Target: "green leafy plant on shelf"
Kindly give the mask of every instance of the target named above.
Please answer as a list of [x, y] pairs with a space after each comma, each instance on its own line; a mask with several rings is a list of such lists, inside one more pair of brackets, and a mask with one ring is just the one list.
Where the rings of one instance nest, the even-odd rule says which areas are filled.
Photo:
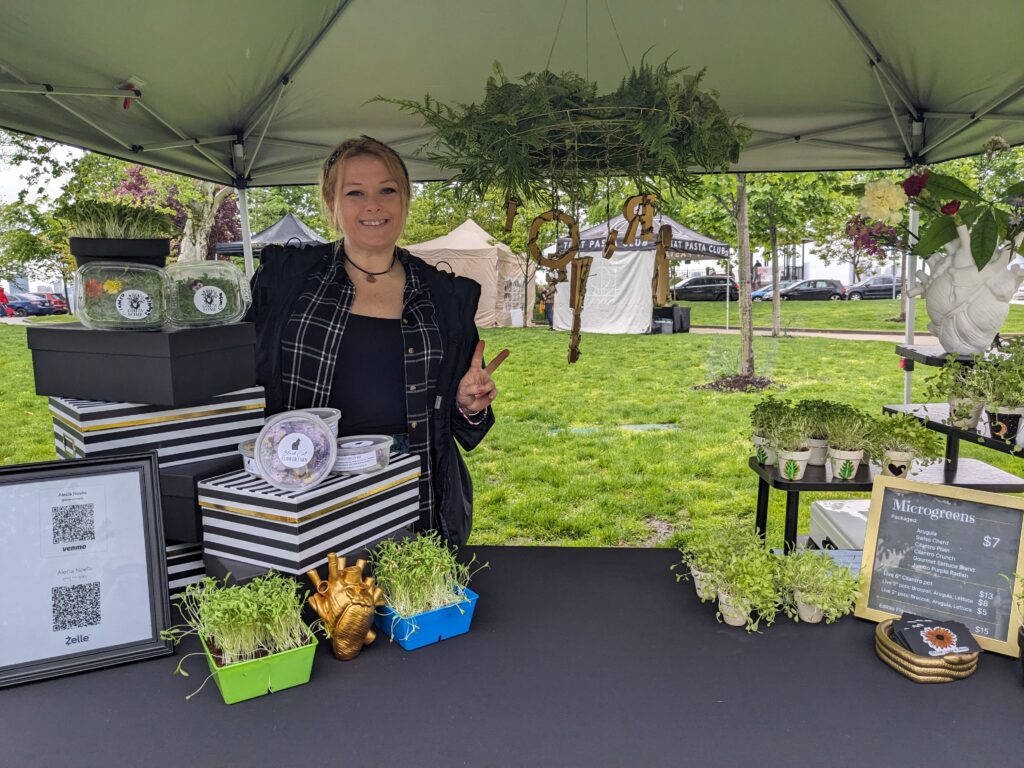
[[1006, 409], [1024, 407], [1024, 341], [1016, 337], [1005, 344], [998, 353], [981, 358], [975, 366], [974, 374], [976, 385], [990, 412]]
[[982, 379], [983, 369], [983, 362], [980, 356], [975, 357], [973, 364], [966, 364], [957, 360], [955, 356], [950, 356], [937, 372], [925, 380], [923, 393], [927, 402], [948, 402], [950, 406], [948, 423], [961, 424], [969, 420], [977, 405], [985, 401], [984, 383]]
[[684, 69], [671, 68], [667, 61], [655, 67], [644, 59], [625, 76], [616, 90], [599, 96], [597, 84], [573, 72], [557, 74], [547, 70], [523, 75], [517, 83], [508, 79], [498, 63], [487, 81], [484, 98], [479, 104], [445, 105], [427, 94], [422, 101], [377, 97], [421, 118], [434, 134], [421, 151], [432, 162], [455, 173], [451, 180], [461, 196], [478, 198], [494, 187], [510, 198], [536, 202], [548, 200], [556, 189], [574, 200], [582, 200], [611, 176], [628, 177], [641, 192], [655, 191], [659, 181], [675, 194], [685, 194], [696, 184], [693, 169], [724, 170], [735, 161], [751, 130], [733, 121], [721, 107], [714, 92], [700, 89], [704, 71], [683, 75]]
[[402, 540], [384, 540], [372, 551], [370, 557], [374, 575], [388, 605], [403, 618], [409, 618], [435, 609], [466, 602], [465, 590], [474, 574], [488, 564], [483, 564], [474, 569], [475, 556], [467, 563], [458, 562], [456, 548], [448, 546], [434, 530]]
[[[846, 567], [837, 563], [825, 553], [814, 550], [798, 550], [781, 559], [781, 581], [784, 613], [795, 621], [801, 621], [800, 603], [805, 606], [804, 621], [815, 620], [817, 611], [827, 623], [831, 623], [852, 612], [859, 594], [857, 581]], [[807, 608], [816, 609], [808, 614]]]
[[887, 452], [910, 452], [920, 462], [924, 464], [935, 463], [944, 457], [944, 443], [940, 433], [929, 429], [915, 417], [905, 414], [892, 414], [873, 419], [873, 427], [871, 436], [870, 453], [873, 459], [879, 462], [884, 461]]
[[121, 202], [93, 200], [83, 200], [61, 208], [55, 217], [66, 223], [70, 237], [113, 239], [142, 239], [171, 237], [176, 233], [172, 225], [170, 211]]
[[803, 412], [808, 425], [808, 437], [812, 439], [828, 439], [828, 426], [834, 413], [849, 408], [847, 405], [833, 401], [818, 399], [809, 399], [800, 401], [798, 405]]

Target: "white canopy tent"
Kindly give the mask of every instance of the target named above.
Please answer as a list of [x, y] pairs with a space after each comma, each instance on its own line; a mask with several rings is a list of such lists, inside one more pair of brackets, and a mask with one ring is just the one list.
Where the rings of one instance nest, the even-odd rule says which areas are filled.
[[[580, 231], [580, 254], [594, 256], [588, 281], [581, 321], [581, 331], [595, 333], [647, 333], [651, 327], [653, 307], [652, 286], [655, 264], [656, 243], [641, 241], [625, 245], [623, 241], [627, 226], [624, 215], [619, 214], [608, 221]], [[728, 245], [688, 228], [665, 214], [657, 214], [654, 218], [654, 231], [658, 232], [663, 225], [672, 227], [671, 246], [665, 251], [670, 259], [721, 259], [729, 257]], [[564, 282], [557, 285], [552, 326], [557, 330], [569, 330], [572, 325], [572, 311], [569, 305], [569, 285]], [[610, 259], [600, 257], [608, 236], [612, 229], [617, 231], [616, 251]], [[567, 247], [569, 240], [563, 238], [559, 243], [559, 251]]]
[[513, 326], [513, 314], [523, 312], [524, 290], [527, 301], [525, 319], [532, 315], [535, 293], [532, 269], [529, 281], [523, 271], [527, 263], [525, 257], [517, 257], [507, 245], [496, 240], [472, 219], [468, 219], [448, 234], [422, 243], [406, 246], [411, 253], [443, 269], [447, 267], [452, 273], [475, 280], [481, 287], [481, 296], [476, 317], [477, 327]]

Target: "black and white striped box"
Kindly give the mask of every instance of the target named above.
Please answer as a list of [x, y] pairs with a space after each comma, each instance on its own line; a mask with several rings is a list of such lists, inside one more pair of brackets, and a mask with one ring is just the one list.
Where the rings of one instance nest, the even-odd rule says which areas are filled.
[[169, 409], [163, 406], [50, 397], [48, 402], [53, 422], [56, 453], [61, 458], [84, 458], [156, 450], [161, 468], [232, 455], [240, 442], [257, 437], [264, 423], [265, 395], [262, 387], [255, 387], [216, 396], [200, 405]]
[[188, 585], [204, 578], [206, 574], [203, 558], [202, 543], [172, 544], [166, 547], [166, 553], [169, 593], [172, 598], [177, 595], [182, 593]]
[[330, 475], [326, 481], [311, 490], [282, 491], [243, 470], [198, 482], [198, 496], [203, 518], [204, 551], [209, 554], [297, 575], [324, 563], [329, 552], [349, 553], [418, 521], [420, 464], [417, 456], [393, 453], [388, 467], [376, 473], [350, 476]]

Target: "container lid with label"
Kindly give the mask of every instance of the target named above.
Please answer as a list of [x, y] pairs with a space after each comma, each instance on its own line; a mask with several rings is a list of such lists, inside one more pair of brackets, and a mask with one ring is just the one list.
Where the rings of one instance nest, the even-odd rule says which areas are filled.
[[168, 277], [167, 302], [167, 321], [175, 327], [200, 327], [229, 324], [240, 321], [251, 304], [251, 292], [243, 273], [230, 262], [204, 262], [176, 263], [165, 268]]
[[269, 419], [257, 437], [255, 447], [255, 461], [260, 474], [268, 483], [283, 490], [294, 490], [313, 487], [333, 470], [337, 453], [336, 439], [322, 419], [300, 411], [291, 411], [278, 414]]
[[334, 468], [336, 473], [357, 474], [369, 473], [384, 469], [388, 466], [393, 437], [385, 435], [354, 435], [339, 438], [337, 442], [337, 456]]
[[165, 320], [165, 298], [167, 278], [163, 270], [158, 267], [139, 263], [104, 261], [84, 264], [76, 271], [74, 284], [76, 313], [82, 324], [91, 329], [112, 330], [151, 330], [160, 328]]

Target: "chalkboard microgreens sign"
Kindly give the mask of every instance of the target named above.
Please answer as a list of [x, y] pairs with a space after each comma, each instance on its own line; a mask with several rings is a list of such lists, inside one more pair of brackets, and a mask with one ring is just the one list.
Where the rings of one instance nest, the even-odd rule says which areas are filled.
[[862, 570], [864, 582], [855, 615], [877, 621], [908, 613], [965, 624], [984, 649], [1014, 656], [1019, 654], [1017, 637], [1022, 618], [1013, 608], [1013, 596], [1020, 586], [1014, 574], [1023, 572], [1022, 543], [1024, 528], [1024, 499], [1005, 495], [879, 476], [875, 479], [864, 547]]

